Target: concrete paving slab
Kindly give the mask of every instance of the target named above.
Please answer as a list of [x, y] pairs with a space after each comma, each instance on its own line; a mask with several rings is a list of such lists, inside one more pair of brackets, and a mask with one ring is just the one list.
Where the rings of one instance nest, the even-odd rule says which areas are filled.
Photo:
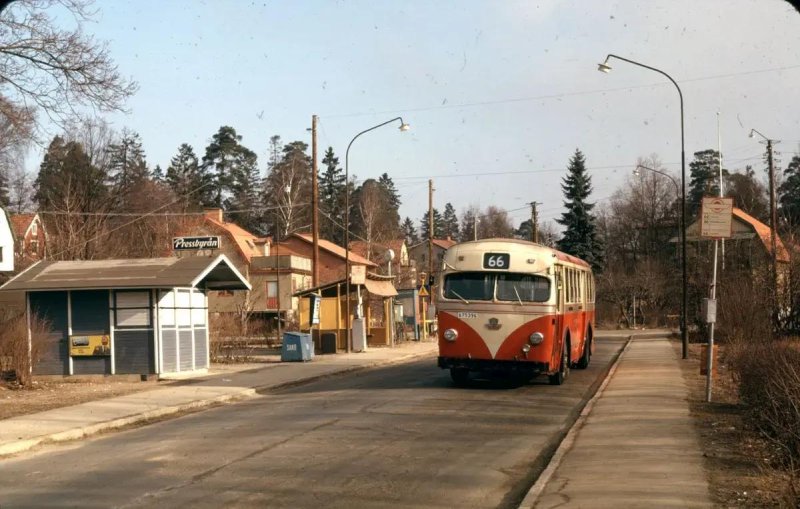
[[634, 339], [611, 372], [609, 382], [596, 397], [589, 413], [576, 429], [552, 474], [542, 486], [535, 486], [523, 502], [522, 507], [550, 508], [661, 507], [713, 507], [698, 439], [689, 410], [688, 389], [681, 375], [680, 360], [664, 334], [660, 336]]

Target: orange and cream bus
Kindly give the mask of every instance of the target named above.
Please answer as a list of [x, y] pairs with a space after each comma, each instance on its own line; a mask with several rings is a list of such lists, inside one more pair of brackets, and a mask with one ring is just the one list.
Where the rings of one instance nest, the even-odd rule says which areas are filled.
[[553, 249], [526, 241], [509, 239], [488, 239], [457, 244], [448, 249], [444, 257], [437, 299], [438, 303], [439, 367], [449, 369], [454, 382], [459, 385], [468, 381], [470, 371], [501, 371], [528, 377], [546, 373], [551, 384], [561, 385], [567, 377], [571, 367], [585, 369], [589, 364], [594, 346], [593, 341], [595, 325], [594, 278], [589, 264], [582, 260]]

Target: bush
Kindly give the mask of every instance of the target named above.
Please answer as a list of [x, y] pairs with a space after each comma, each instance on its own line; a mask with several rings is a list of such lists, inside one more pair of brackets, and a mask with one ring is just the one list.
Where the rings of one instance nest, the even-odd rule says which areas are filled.
[[10, 314], [0, 317], [0, 373], [15, 380], [21, 385], [25, 386], [30, 383], [32, 369], [39, 357], [39, 338], [49, 331], [49, 325], [45, 321], [33, 316], [31, 320], [31, 339], [29, 352], [28, 330], [26, 316], [23, 312], [16, 314]]
[[216, 313], [211, 316], [210, 323], [210, 356], [212, 362], [246, 362], [252, 357], [255, 347], [254, 343], [256, 338], [249, 336], [249, 327], [243, 325], [240, 317], [233, 313]]
[[761, 432], [777, 446], [786, 465], [793, 470], [800, 465], [800, 341], [795, 339], [786, 341], [764, 341], [747, 344], [739, 343], [730, 352], [729, 361], [739, 384], [739, 392], [742, 403], [746, 404], [748, 416]]

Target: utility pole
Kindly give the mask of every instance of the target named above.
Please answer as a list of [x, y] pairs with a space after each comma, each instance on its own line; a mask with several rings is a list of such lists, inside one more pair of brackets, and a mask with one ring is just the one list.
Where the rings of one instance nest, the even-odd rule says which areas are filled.
[[531, 202], [531, 229], [532, 227], [531, 236], [531, 241], [535, 243], [539, 243], [538, 226], [538, 221], [537, 202]]
[[777, 327], [778, 307], [778, 285], [777, 262], [777, 222], [776, 197], [773, 152], [773, 140], [767, 138], [767, 149], [769, 180], [770, 206], [770, 224], [771, 250], [772, 294], [773, 327]]
[[433, 259], [433, 240], [435, 232], [434, 231], [433, 204], [433, 191], [434, 191], [432, 178], [429, 181], [429, 209], [428, 213], [429, 233], [428, 245], [429, 257], [429, 277], [433, 277], [433, 270], [434, 266]]
[[478, 216], [476, 215], [473, 222], [473, 240], [476, 241], [478, 240]]
[[[429, 259], [429, 270], [428, 274], [429, 280], [434, 277], [433, 267], [434, 269], [433, 254], [433, 239], [435, 234], [434, 229], [433, 202], [433, 191], [434, 191], [432, 179], [429, 179], [429, 209], [428, 213], [429, 233], [428, 245]], [[432, 302], [432, 285], [429, 285], [429, 297], [428, 295], [429, 302]], [[427, 339], [428, 332], [425, 324], [423, 320], [423, 325], [424, 337]]]
[[312, 286], [315, 287], [319, 285], [319, 223], [318, 219], [319, 199], [318, 176], [317, 136], [317, 115], [312, 115], [312, 197], [312, 242], [313, 246], [312, 263]]

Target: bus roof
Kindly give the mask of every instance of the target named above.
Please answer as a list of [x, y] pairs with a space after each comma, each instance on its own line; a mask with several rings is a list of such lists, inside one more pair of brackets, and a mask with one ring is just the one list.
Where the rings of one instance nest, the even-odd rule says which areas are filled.
[[490, 238], [488, 239], [482, 239], [474, 241], [461, 242], [451, 247], [451, 249], [459, 246], [485, 243], [510, 244], [519, 244], [552, 253], [558, 260], [571, 263], [588, 268], [591, 268], [589, 263], [579, 258], [557, 250], [544, 245], [520, 239], [502, 238]]

